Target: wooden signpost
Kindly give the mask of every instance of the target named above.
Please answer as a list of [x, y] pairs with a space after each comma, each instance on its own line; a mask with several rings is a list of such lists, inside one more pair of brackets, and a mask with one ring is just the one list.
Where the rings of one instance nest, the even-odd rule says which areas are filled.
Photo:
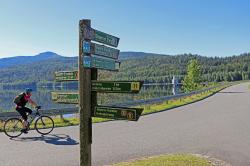
[[78, 65], [79, 79], [78, 83], [79, 89], [79, 103], [80, 125], [80, 133], [79, 137], [80, 141], [80, 166], [91, 166], [91, 154], [92, 132], [92, 126], [91, 111], [92, 107], [91, 106], [96, 104], [97, 99], [96, 94], [92, 94], [91, 91], [91, 79], [96, 79], [97, 77], [97, 70], [94, 70], [90, 68], [84, 68], [83, 65], [83, 60], [85, 56], [90, 56], [90, 54], [88, 53], [84, 53], [82, 47], [83, 49], [83, 43], [84, 41], [91, 42], [91, 38], [94, 36], [93, 31], [91, 31], [91, 21], [89, 20], [80, 20], [79, 25], [79, 52]]
[[[78, 81], [78, 85], [79, 93], [65, 92], [52, 92], [52, 100], [59, 103], [79, 104], [80, 122], [80, 166], [91, 166], [91, 154], [92, 132], [92, 117], [110, 118], [113, 119], [122, 120], [137, 121], [142, 113], [143, 109], [137, 108], [114, 107], [102, 106], [97, 105], [97, 93], [139, 93], [144, 81], [97, 81], [97, 69], [113, 71], [118, 71], [120, 67], [120, 63], [118, 60], [119, 50], [107, 46], [117, 47], [119, 43], [119, 38], [91, 28], [91, 21], [85, 19], [79, 21], [79, 48], [78, 71], [64, 71], [55, 73], [55, 81]], [[106, 45], [101, 45], [96, 43], [92, 43], [91, 40], [101, 43]]]

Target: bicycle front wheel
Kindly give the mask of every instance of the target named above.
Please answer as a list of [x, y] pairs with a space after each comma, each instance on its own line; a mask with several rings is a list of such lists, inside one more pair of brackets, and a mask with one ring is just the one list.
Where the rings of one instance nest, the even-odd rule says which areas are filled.
[[35, 128], [37, 132], [43, 135], [49, 134], [53, 129], [54, 127], [54, 122], [52, 118], [48, 116], [40, 116], [35, 122]]
[[17, 118], [12, 118], [8, 119], [6, 122], [5, 120], [4, 127], [4, 133], [8, 136], [12, 138], [14, 138], [20, 136], [22, 134], [21, 130], [23, 129], [23, 125], [21, 119]]

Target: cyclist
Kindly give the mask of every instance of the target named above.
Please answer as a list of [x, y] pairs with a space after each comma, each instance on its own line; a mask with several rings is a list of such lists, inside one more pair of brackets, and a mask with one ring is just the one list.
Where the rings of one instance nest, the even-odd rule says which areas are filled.
[[26, 113], [32, 114], [32, 110], [24, 106], [29, 102], [32, 106], [33, 106], [38, 109], [42, 108], [40, 107], [42, 106], [38, 106], [31, 98], [32, 93], [32, 89], [31, 88], [27, 88], [26, 87], [25, 92], [22, 93], [15, 97], [17, 98], [14, 99], [14, 103], [16, 104], [16, 111], [22, 116], [23, 122], [22, 120], [23, 128], [21, 131], [26, 134], [28, 133], [27, 130], [28, 128], [27, 115]]

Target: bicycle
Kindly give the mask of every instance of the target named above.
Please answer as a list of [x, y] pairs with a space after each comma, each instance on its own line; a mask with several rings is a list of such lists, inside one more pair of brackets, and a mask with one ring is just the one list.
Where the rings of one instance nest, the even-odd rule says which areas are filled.
[[[35, 121], [34, 126], [34, 130], [35, 128], [37, 132], [43, 135], [46, 135], [50, 133], [54, 128], [54, 122], [52, 118], [48, 116], [41, 115], [38, 108], [36, 108], [36, 109], [31, 115], [27, 115], [30, 116], [28, 120], [28, 125], [27, 129], [30, 130], [30, 125], [31, 125], [33, 121]], [[19, 136], [24, 132], [20, 131], [23, 129], [22, 118], [11, 118], [4, 122], [4, 133], [8, 136], [12, 138], [14, 138]]]

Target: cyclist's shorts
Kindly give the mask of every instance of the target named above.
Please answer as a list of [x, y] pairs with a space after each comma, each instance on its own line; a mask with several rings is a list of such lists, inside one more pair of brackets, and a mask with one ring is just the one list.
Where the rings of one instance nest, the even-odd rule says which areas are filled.
[[27, 113], [31, 114], [32, 112], [32, 110], [26, 107], [22, 107], [20, 108], [16, 108], [16, 110], [22, 117], [26, 122], [27, 120], [27, 114], [25, 113]]

